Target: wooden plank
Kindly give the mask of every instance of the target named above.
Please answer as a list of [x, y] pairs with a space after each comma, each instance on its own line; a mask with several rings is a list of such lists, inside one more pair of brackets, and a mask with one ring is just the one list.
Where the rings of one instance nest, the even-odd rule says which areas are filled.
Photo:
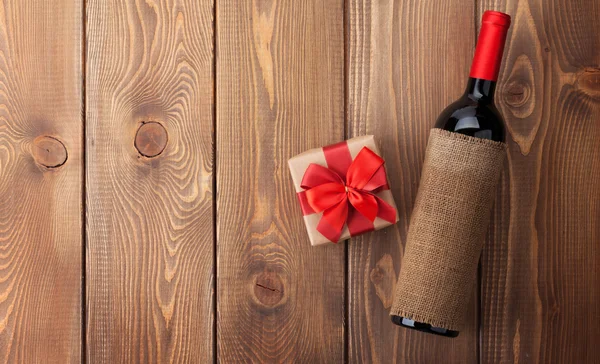
[[343, 2], [339, 0], [311, 1], [288, 1], [262, 0], [248, 1], [224, 0], [219, 2], [217, 14], [218, 43], [217, 82], [217, 192], [218, 239], [217, 246], [218, 358], [220, 362], [309, 362], [342, 363], [344, 356], [344, 244], [313, 248], [309, 243], [287, 165], [288, 158], [309, 149], [344, 140], [343, 52]]
[[88, 0], [87, 5], [87, 224], [88, 228], [87, 275], [87, 358], [90, 363], [211, 362], [213, 357], [213, 199], [212, 194], [213, 126], [213, 2], [209, 0], [146, 1]]
[[510, 140], [509, 162], [495, 211], [494, 226], [482, 260], [482, 363], [596, 363], [600, 355], [598, 340], [600, 333], [600, 232], [598, 223], [600, 216], [600, 132], [600, 50], [600, 9], [596, 1], [554, 0], [547, 2], [485, 0], [480, 3], [479, 14], [485, 9], [497, 9], [512, 14], [513, 21], [498, 89], [497, 102], [507, 122]]
[[83, 177], [82, 138], [82, 2], [62, 0], [53, 2], [1, 2], [0, 7], [0, 363], [79, 363], [81, 359], [82, 241], [82, 183]]
[[394, 361], [408, 363], [453, 362], [473, 363], [477, 361], [477, 298], [476, 288], [465, 328], [457, 339], [448, 339], [400, 328], [391, 323], [389, 313], [411, 213], [418, 186], [429, 131], [443, 108], [462, 94], [466, 83], [474, 45], [474, 3], [455, 0], [442, 2], [422, 1], [401, 2], [390, 0], [373, 2], [366, 0], [347, 0], [348, 35], [348, 89], [347, 108], [349, 137], [373, 133], [379, 141], [386, 164], [392, 188], [399, 210], [399, 221], [395, 228], [390, 228], [353, 239], [349, 244], [349, 362], [382, 363]]

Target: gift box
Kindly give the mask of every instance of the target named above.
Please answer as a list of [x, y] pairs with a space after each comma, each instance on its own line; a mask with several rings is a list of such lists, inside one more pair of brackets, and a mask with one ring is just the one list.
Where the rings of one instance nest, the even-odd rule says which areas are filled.
[[328, 146], [307, 151], [290, 159], [288, 163], [310, 241], [313, 246], [342, 241], [369, 231], [378, 230], [396, 223], [398, 219], [397, 209], [388, 182], [383, 160], [375, 142], [374, 136], [370, 135], [355, 138]]

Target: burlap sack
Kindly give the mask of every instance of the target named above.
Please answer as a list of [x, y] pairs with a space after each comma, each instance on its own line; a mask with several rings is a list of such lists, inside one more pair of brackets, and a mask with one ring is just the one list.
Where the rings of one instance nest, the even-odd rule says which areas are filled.
[[501, 174], [506, 154], [506, 144], [467, 136], [438, 129], [431, 129], [420, 185], [412, 215], [403, 259], [390, 314], [404, 317], [417, 321], [452, 330], [460, 330], [475, 282], [478, 262], [488, 226], [497, 183]]

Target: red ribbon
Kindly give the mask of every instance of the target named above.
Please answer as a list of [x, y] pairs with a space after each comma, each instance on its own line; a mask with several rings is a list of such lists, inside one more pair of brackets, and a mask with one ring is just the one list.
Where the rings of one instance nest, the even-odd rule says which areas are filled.
[[332, 242], [338, 242], [345, 224], [347, 224], [351, 235], [357, 235], [374, 229], [373, 222], [377, 216], [391, 223], [396, 222], [396, 209], [374, 194], [379, 191], [388, 188], [383, 159], [367, 147], [363, 148], [352, 162], [346, 142], [342, 142], [329, 147], [324, 148], [326, 160], [329, 168], [313, 163], [309, 165], [302, 179], [301, 186], [305, 191], [299, 194], [302, 209], [305, 214], [324, 212], [316, 229]]

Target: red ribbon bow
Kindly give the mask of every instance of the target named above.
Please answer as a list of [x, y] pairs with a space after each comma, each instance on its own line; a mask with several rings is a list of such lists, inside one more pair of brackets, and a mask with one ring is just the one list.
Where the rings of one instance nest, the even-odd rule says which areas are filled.
[[314, 163], [309, 165], [302, 179], [301, 186], [305, 190], [307, 202], [316, 213], [323, 212], [323, 216], [319, 222], [317, 230], [332, 242], [337, 242], [341, 235], [344, 225], [347, 224], [352, 235], [356, 235], [373, 229], [373, 222], [377, 216], [393, 224], [396, 220], [396, 210], [390, 205], [374, 194], [378, 191], [387, 187], [387, 178], [383, 166], [384, 160], [367, 147], [363, 147], [346, 171], [345, 178], [333, 170]]

